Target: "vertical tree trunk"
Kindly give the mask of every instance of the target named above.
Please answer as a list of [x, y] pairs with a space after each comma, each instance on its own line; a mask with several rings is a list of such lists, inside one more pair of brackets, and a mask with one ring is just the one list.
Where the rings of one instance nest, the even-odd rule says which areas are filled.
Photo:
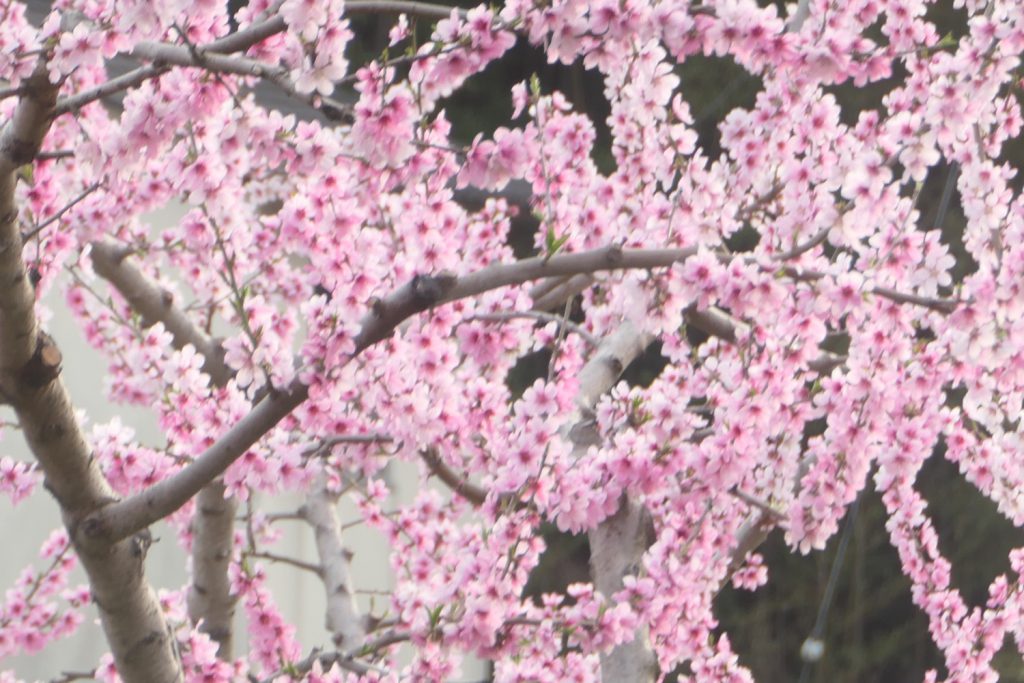
[[[623, 576], [637, 573], [643, 555], [650, 543], [649, 516], [642, 506], [623, 496], [618, 511], [588, 534], [591, 550], [591, 573], [595, 588], [608, 599], [621, 588]], [[627, 322], [603, 340], [597, 351], [580, 372], [580, 383], [577, 399], [579, 418], [568, 432], [576, 459], [586, 457], [586, 450], [599, 439], [593, 417], [593, 411], [600, 397], [614, 386], [627, 366], [640, 355], [654, 338]], [[641, 629], [630, 642], [619, 645], [601, 657], [602, 680], [606, 683], [644, 683], [655, 680], [658, 674], [657, 662], [645, 629]]]
[[[617, 512], [589, 533], [592, 577], [596, 590], [609, 597], [622, 588], [624, 576], [637, 573], [643, 555], [651, 541], [649, 531], [650, 519], [644, 508], [624, 496]], [[602, 680], [606, 683], [625, 681], [640, 683], [655, 680], [659, 672], [655, 656], [648, 637], [647, 630], [643, 628], [637, 632], [633, 640], [622, 644], [601, 656]]]

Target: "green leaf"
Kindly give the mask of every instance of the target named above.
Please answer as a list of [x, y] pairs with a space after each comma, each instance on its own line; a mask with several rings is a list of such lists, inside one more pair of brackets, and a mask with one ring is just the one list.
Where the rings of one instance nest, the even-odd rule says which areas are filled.
[[545, 235], [546, 256], [549, 258], [558, 252], [561, 247], [568, 241], [568, 235], [557, 236], [553, 229], [549, 227]]
[[444, 605], [440, 605], [432, 609], [427, 608], [429, 622], [431, 629], [435, 629], [439, 626], [440, 622], [441, 613], [444, 608]]
[[535, 97], [539, 97], [541, 94], [541, 87], [539, 77], [539, 75], [535, 72], [531, 74], [529, 85], [531, 94]]

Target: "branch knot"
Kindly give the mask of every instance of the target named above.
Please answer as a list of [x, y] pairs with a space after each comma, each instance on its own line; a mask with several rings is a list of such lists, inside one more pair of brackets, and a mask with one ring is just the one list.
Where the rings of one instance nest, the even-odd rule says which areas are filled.
[[59, 376], [61, 369], [62, 354], [50, 336], [42, 331], [37, 335], [36, 348], [34, 354], [21, 370], [19, 378], [22, 384], [33, 389], [39, 389], [49, 384]]

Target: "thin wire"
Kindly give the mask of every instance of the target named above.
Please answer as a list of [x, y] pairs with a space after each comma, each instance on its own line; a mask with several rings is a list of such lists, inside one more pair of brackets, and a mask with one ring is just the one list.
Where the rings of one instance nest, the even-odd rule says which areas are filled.
[[[815, 640], [822, 642], [829, 610], [834, 597], [839, 575], [854, 527], [860, 504], [859, 496], [850, 507], [838, 549], [834, 558], [824, 595], [820, 604], [815, 623], [805, 642]], [[810, 675], [812, 662], [805, 660], [802, 667], [799, 683], [806, 683]]]

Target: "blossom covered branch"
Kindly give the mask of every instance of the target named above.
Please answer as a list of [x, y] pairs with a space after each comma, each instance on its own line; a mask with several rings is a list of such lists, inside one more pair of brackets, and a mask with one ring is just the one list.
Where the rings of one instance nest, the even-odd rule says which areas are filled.
[[[865, 487], [880, 491], [888, 535], [952, 680], [992, 678], [1006, 633], [1024, 634], [1019, 552], [977, 609], [958, 592], [917, 481], [926, 458], [945, 458], [1014, 525], [1024, 524], [1019, 458], [1024, 330], [1019, 324], [1024, 218], [1007, 144], [1024, 128], [1017, 94], [1024, 14], [1015, 2], [964, 3], [950, 32], [924, 3], [796, 3], [784, 10], [747, 0], [702, 3], [517, 0], [463, 10], [400, 0], [257, 0], [247, 3], [68, 2], [32, 27], [20, 3], [0, 1], [0, 107], [6, 120], [0, 145], [0, 399], [13, 407], [38, 465], [2, 461], [2, 492], [20, 501], [41, 471], [67, 525], [67, 540], [85, 567], [112, 653], [95, 668], [96, 677], [131, 681], [260, 680], [283, 676], [313, 680], [454, 680], [467, 653], [492, 662], [499, 680], [652, 680], [685, 669], [697, 680], [749, 680], [743, 647], [717, 624], [716, 599], [725, 584], [754, 591], [769, 579], [758, 546], [772, 527], [793, 553], [822, 549]], [[260, 559], [292, 558], [271, 548], [278, 530], [259, 510], [260, 499], [286, 490], [305, 497], [321, 560], [287, 560], [325, 580], [331, 634], [341, 653], [310, 655], [280, 611]], [[60, 366], [73, 364], [38, 327], [57, 288], [88, 341], [109, 358], [108, 397], [156, 413], [160, 448], [147, 447], [121, 421], [81, 425], [63, 388]], [[515, 45], [554, 65], [581, 64], [596, 88], [575, 101], [544, 76], [524, 74], [498, 86], [493, 117], [466, 125], [456, 92], [489, 82]], [[356, 597], [334, 503], [341, 496], [388, 543], [394, 587], [368, 610]], [[143, 575], [149, 525], [164, 519], [193, 558], [193, 589], [156, 597]], [[706, 103], [682, 74], [699, 59], [726, 60], [753, 77], [747, 106], [694, 116]], [[528, 585], [551, 556], [551, 527], [591, 544], [589, 577], [529, 598]], [[268, 82], [325, 115], [315, 119], [269, 108], [248, 92]], [[960, 203], [956, 226], [926, 205], [933, 179], [951, 164], [960, 169], [944, 194]], [[839, 92], [885, 82], [884, 104], [852, 106]], [[389, 464], [410, 462], [421, 486], [398, 497]], [[656, 338], [660, 355], [640, 381], [622, 372]], [[234, 599], [243, 612], [249, 652], [229, 652]], [[150, 212], [173, 201], [184, 207], [182, 218], [154, 229]], [[142, 65], [111, 79], [105, 67], [119, 55]], [[77, 614], [46, 634], [53, 640], [84, 620]], [[233, 501], [247, 501], [243, 528], [234, 529]], [[358, 13], [386, 15], [370, 36]], [[18, 643], [31, 643], [25, 621], [10, 621]], [[123, 92], [117, 108], [94, 103]]]

